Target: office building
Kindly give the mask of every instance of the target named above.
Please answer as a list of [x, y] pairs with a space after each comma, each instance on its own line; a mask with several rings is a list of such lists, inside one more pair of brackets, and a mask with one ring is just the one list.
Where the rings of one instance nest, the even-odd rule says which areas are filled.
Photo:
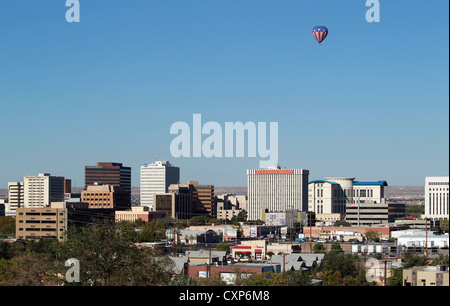
[[89, 208], [94, 209], [103, 208], [107, 208], [117, 210], [126, 210], [131, 208], [131, 204], [129, 200], [129, 192], [123, 187], [119, 186], [101, 185], [97, 183], [97, 184], [91, 186], [87, 186], [81, 193], [81, 202], [89, 204]]
[[101, 185], [105, 185], [122, 187], [126, 192], [128, 198], [125, 207], [131, 207], [131, 167], [124, 167], [122, 163], [102, 162], [98, 162], [96, 166], [85, 166], [85, 190], [87, 186]]
[[141, 167], [140, 180], [140, 200], [141, 206], [148, 206], [152, 211], [153, 207], [153, 193], [167, 193], [168, 189], [171, 184], [178, 184], [180, 181], [180, 168], [174, 166], [168, 161], [157, 161], [151, 164], [147, 164]]
[[24, 183], [22, 182], [8, 182], [8, 203], [6, 206], [6, 215], [15, 215], [16, 208], [20, 208], [24, 206]]
[[188, 193], [191, 198], [191, 211], [192, 217], [197, 216], [208, 216], [212, 218], [216, 218], [217, 216], [216, 203], [214, 193], [214, 185], [203, 185], [198, 183], [198, 181], [186, 181], [185, 184], [172, 184], [169, 188], [169, 192]]
[[436, 221], [445, 219], [449, 220], [449, 177], [447, 176], [445, 177], [426, 177], [425, 182], [425, 213], [421, 218], [426, 218], [430, 220]]
[[257, 170], [253, 169], [247, 170], [248, 182], [248, 220], [257, 220], [262, 218], [262, 212], [264, 208], [270, 211], [284, 211], [292, 209], [303, 211], [307, 211], [308, 207], [308, 182], [309, 170], [295, 169], [286, 170], [279, 168], [271, 168], [263, 170]]
[[6, 208], [7, 204], [8, 204], [6, 199], [0, 199], [0, 217], [1, 217], [5, 216]]
[[114, 218], [114, 210], [110, 209], [94, 210], [89, 209], [87, 203], [75, 203], [53, 202], [49, 207], [25, 208], [18, 208], [16, 211], [16, 239], [23, 240], [52, 238], [62, 240], [66, 237], [66, 233], [69, 227], [78, 227], [97, 222], [106, 222]]
[[171, 191], [167, 193], [154, 193], [153, 196], [154, 197], [153, 204], [153, 211], [161, 212], [165, 212], [168, 217], [175, 219], [190, 219], [192, 216], [192, 195], [188, 192], [183, 191], [183, 187], [180, 191]]
[[355, 181], [355, 178], [339, 177], [329, 177], [322, 180], [317, 180], [309, 182], [308, 187], [308, 209], [317, 213], [325, 215], [330, 214], [344, 214], [348, 205], [357, 203], [362, 204], [366, 203], [379, 204], [385, 204], [384, 187], [388, 185], [386, 181], [366, 182]]
[[214, 189], [214, 185], [202, 185], [195, 181], [187, 181], [185, 184], [193, 186], [192, 191], [192, 212], [194, 216], [204, 215], [212, 218], [216, 218], [217, 214], [215, 202]]
[[405, 203], [394, 203], [384, 204], [371, 202], [367, 202], [363, 203], [352, 203], [346, 205], [346, 214], [345, 221], [354, 226], [370, 226], [378, 224], [384, 224], [393, 223], [396, 219], [405, 217]]
[[60, 177], [52, 176], [47, 173], [41, 173], [37, 176], [24, 176], [24, 207], [29, 208], [48, 207], [53, 202], [59, 202], [64, 201], [64, 177]]

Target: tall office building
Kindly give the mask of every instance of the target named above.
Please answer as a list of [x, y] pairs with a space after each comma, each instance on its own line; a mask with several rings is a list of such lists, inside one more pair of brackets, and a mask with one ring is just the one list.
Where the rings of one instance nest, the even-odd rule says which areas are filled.
[[60, 177], [52, 176], [47, 173], [41, 173], [37, 176], [24, 176], [24, 207], [29, 208], [48, 207], [53, 202], [64, 202], [64, 177]]
[[168, 187], [172, 184], [178, 184], [180, 180], [180, 168], [174, 166], [168, 161], [157, 161], [151, 164], [146, 164], [141, 167], [140, 182], [140, 200], [141, 206], [148, 206], [152, 211], [153, 207], [153, 193], [168, 193]]
[[131, 207], [131, 167], [124, 167], [122, 163], [98, 162], [96, 166], [85, 166], [85, 191], [88, 186], [105, 185], [122, 187], [126, 192], [128, 197], [126, 207]]
[[425, 213], [422, 217], [435, 221], [445, 219], [449, 220], [449, 177], [447, 176], [445, 177], [426, 177], [425, 182]]
[[190, 210], [193, 216], [207, 216], [213, 218], [217, 218], [217, 213], [215, 197], [214, 190], [214, 185], [209, 185], [199, 184], [198, 181], [186, 181], [185, 184], [172, 184], [169, 188], [169, 193], [185, 194], [189, 194], [189, 203], [185, 203], [185, 205], [189, 205], [191, 206]]
[[248, 182], [248, 220], [257, 220], [262, 218], [262, 212], [264, 208], [270, 211], [284, 211], [293, 209], [301, 211], [307, 211], [308, 207], [308, 183], [309, 171], [301, 169], [292, 169], [288, 170], [277, 167], [261, 170], [257, 170], [253, 169], [247, 170]]
[[16, 209], [24, 206], [24, 183], [22, 182], [8, 182], [8, 203], [6, 211], [7, 214], [12, 213], [10, 214], [15, 214]]

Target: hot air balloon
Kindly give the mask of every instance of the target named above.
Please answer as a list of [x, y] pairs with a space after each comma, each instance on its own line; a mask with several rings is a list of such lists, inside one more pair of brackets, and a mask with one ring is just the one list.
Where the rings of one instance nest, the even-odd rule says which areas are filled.
[[328, 34], [328, 29], [324, 26], [315, 26], [313, 29], [312, 34], [317, 41], [318, 41], [319, 45], [324, 41]]

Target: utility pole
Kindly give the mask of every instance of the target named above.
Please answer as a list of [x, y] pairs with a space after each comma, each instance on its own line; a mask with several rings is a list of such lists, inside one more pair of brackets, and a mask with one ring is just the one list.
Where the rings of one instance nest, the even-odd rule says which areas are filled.
[[190, 262], [189, 257], [189, 252], [187, 252], [187, 256], [186, 269], [186, 277], [189, 278], [189, 260]]
[[176, 238], [177, 256], [178, 256], [179, 251], [178, 246], [179, 248], [179, 226], [178, 213], [176, 217], [177, 227], [177, 231], [176, 229], [177, 233]]
[[286, 280], [285, 265], [285, 252], [283, 252], [283, 285], [286, 286]]
[[207, 274], [208, 278], [210, 278], [211, 270], [211, 249], [209, 249], [209, 254], [208, 269], [208, 273], [207, 271], [208, 275]]
[[312, 219], [311, 221], [312, 217], [312, 214], [309, 215], [309, 219], [310, 235], [309, 239], [310, 245], [310, 253], [312, 253]]
[[425, 248], [425, 252], [426, 260], [428, 260], [428, 220], [429, 219], [425, 218], [426, 224], [426, 230], [425, 237], [426, 235]]

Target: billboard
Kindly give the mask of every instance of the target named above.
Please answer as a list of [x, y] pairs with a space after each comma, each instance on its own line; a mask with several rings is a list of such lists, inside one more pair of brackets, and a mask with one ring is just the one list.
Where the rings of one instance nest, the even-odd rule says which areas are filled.
[[237, 229], [225, 229], [224, 232], [224, 236], [233, 238], [237, 238]]
[[250, 227], [249, 232], [249, 237], [256, 238], [257, 236], [257, 227]]

